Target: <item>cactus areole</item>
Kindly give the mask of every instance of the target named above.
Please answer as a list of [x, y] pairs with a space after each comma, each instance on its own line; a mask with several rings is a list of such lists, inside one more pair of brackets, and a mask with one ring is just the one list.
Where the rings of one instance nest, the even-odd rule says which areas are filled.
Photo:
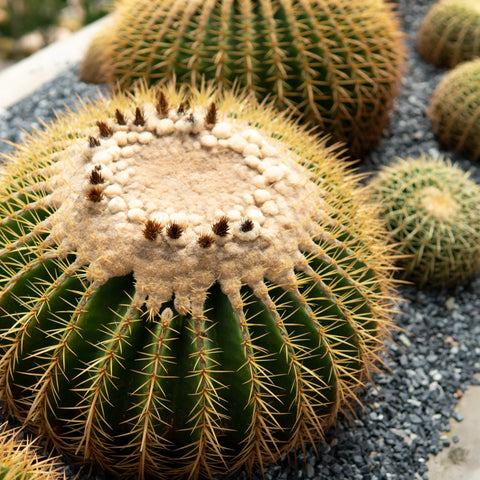
[[384, 246], [372, 209], [363, 200], [365, 195], [325, 145], [269, 110], [227, 95], [214, 101], [205, 93], [193, 92], [189, 103], [172, 89], [167, 95], [150, 89], [81, 107], [79, 113], [66, 115], [44, 133], [37, 133], [12, 155], [0, 186], [1, 231], [0, 244], [0, 395], [10, 412], [50, 438], [62, 452], [122, 475], [166, 479], [230, 473], [241, 467], [261, 467], [296, 446], [318, 440], [339, 411], [353, 404], [358, 390], [374, 366], [390, 323], [390, 279]]

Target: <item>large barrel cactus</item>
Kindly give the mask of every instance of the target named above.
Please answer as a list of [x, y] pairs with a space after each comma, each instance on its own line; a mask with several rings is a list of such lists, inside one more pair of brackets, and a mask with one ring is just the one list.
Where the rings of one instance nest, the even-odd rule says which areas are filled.
[[427, 111], [432, 127], [437, 139], [445, 148], [461, 154], [475, 161], [480, 160], [480, 59], [476, 59], [461, 64], [450, 71], [444, 76], [434, 91]]
[[214, 98], [212, 92], [191, 92], [188, 100], [172, 89], [161, 92], [144, 88], [131, 97], [121, 95], [80, 108], [80, 113], [65, 115], [43, 133], [36, 133], [12, 155], [0, 186], [0, 393], [10, 412], [52, 440], [60, 451], [122, 475], [165, 479], [233, 472], [244, 465], [248, 470], [271, 462], [298, 445], [319, 440], [338, 412], [349, 408], [375, 365], [391, 322], [391, 282], [387, 251], [375, 214], [355, 179], [323, 143], [269, 109], [226, 95]]
[[390, 6], [382, 0], [266, 0], [262, 1], [216, 0], [122, 0], [118, 3], [114, 22], [93, 41], [81, 70], [81, 79], [88, 81], [117, 81], [125, 88], [141, 77], [152, 83], [175, 76], [178, 81], [200, 86], [204, 78], [216, 81], [219, 87], [245, 87], [260, 99], [270, 96], [282, 110], [287, 105], [298, 115], [329, 133], [334, 141], [346, 142], [351, 156], [361, 157], [378, 142], [387, 121], [403, 68], [404, 45], [397, 19]]
[[9, 428], [7, 423], [0, 424], [0, 480], [61, 480], [66, 478], [61, 470], [60, 463], [54, 458], [42, 457], [40, 450], [31, 440], [25, 440], [20, 438], [20, 433], [18, 429]]
[[480, 56], [480, 3], [476, 0], [440, 0], [432, 5], [422, 22], [418, 35], [418, 51], [426, 61], [442, 68], [452, 68], [461, 63]]

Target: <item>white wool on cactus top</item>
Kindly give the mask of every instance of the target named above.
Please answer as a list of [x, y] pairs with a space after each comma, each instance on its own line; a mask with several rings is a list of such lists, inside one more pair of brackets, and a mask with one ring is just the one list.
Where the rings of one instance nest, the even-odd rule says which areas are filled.
[[145, 303], [153, 315], [173, 297], [178, 313], [202, 312], [207, 290], [216, 280], [235, 306], [241, 308], [240, 289], [242, 284], [249, 284], [260, 298], [268, 296], [265, 278], [294, 291], [296, 287], [295, 270], [312, 272], [302, 252], [319, 252], [312, 239], [324, 236], [319, 226], [322, 213], [322, 191], [312, 179], [312, 174], [286, 146], [244, 122], [209, 112], [217, 118], [209, 124], [208, 109], [193, 112], [183, 106], [160, 113], [153, 105], [145, 103], [133, 110], [98, 122], [86, 139], [59, 153], [51, 167], [53, 173], [44, 185], [52, 193], [43, 200], [57, 210], [39, 229], [48, 227], [50, 234], [47, 243], [57, 245], [57, 252], [76, 252], [75, 267], [88, 264], [88, 278], [95, 287], [116, 276], [134, 273], [138, 306]]

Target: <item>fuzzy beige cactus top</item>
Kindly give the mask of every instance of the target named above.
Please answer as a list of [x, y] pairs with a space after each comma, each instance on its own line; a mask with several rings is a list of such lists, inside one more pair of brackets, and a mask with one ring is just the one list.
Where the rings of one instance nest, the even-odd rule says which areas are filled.
[[87, 136], [73, 146], [56, 154], [46, 179], [39, 187], [52, 192], [41, 201], [57, 210], [52, 216], [36, 227], [32, 235], [44, 230], [50, 231], [45, 245], [56, 245], [56, 254], [76, 251], [77, 259], [72, 269], [89, 264], [87, 276], [94, 289], [113, 277], [134, 272], [138, 305], [146, 304], [152, 315], [174, 296], [176, 310], [181, 313], [201, 313], [208, 288], [217, 280], [234, 305], [241, 305], [240, 284], [249, 284], [260, 298], [267, 298], [264, 278], [293, 290], [297, 287], [294, 269], [315, 276], [301, 252], [320, 254], [319, 248], [311, 239], [330, 236], [320, 227], [323, 213], [322, 189], [312, 180], [313, 173], [300, 164], [298, 156], [256, 128], [218, 112], [214, 104], [188, 107], [182, 102], [170, 107], [163, 95], [157, 104], [145, 102], [131, 110], [116, 110], [113, 115], [97, 121]]

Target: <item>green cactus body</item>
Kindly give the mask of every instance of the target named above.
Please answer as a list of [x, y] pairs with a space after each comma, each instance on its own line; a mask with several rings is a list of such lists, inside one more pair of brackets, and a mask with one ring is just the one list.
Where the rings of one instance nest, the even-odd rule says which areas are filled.
[[381, 217], [389, 230], [393, 241], [399, 244], [397, 248], [400, 254], [398, 262], [403, 269], [403, 277], [419, 285], [436, 288], [453, 287], [464, 282], [480, 271], [480, 215], [478, 207], [480, 200], [480, 187], [460, 168], [445, 160], [422, 157], [401, 159], [389, 166], [384, 167], [372, 181], [373, 197], [381, 206]]
[[476, 161], [480, 160], [480, 138], [478, 134], [480, 127], [480, 59], [461, 64], [446, 74], [434, 91], [427, 112], [434, 132], [438, 140], [445, 148], [461, 154], [472, 160]]
[[474, 59], [480, 55], [480, 3], [476, 0], [440, 0], [431, 7], [424, 19], [418, 33], [417, 47], [419, 52], [426, 61], [442, 68], [452, 68], [462, 62]]
[[19, 439], [19, 430], [8, 428], [8, 425], [5, 423], [0, 426], [0, 480], [60, 480], [65, 478], [61, 471], [59, 462], [53, 458], [42, 458], [39, 453], [38, 449], [33, 442]]
[[243, 466], [250, 470], [275, 460], [291, 448], [320, 439], [337, 414], [356, 402], [356, 393], [374, 367], [390, 325], [391, 283], [385, 246], [376, 217], [363, 192], [325, 143], [289, 123], [273, 110], [227, 96], [212, 101], [212, 94], [193, 92], [188, 103], [172, 89], [166, 94], [144, 89], [131, 97], [120, 95], [60, 119], [44, 133], [36, 134], [12, 157], [1, 184], [0, 393], [10, 412], [53, 440], [60, 451], [122, 475], [165, 479], [230, 473]]
[[333, 141], [345, 142], [352, 156], [361, 157], [377, 142], [388, 120], [388, 115], [401, 76], [404, 52], [403, 41], [396, 18], [383, 0], [337, 0], [295, 1], [181, 0], [126, 0], [119, 2], [114, 24], [93, 41], [82, 66], [81, 79], [88, 81], [117, 81], [126, 88], [140, 78], [152, 83], [174, 77], [180, 82], [200, 86], [205, 79], [215, 81], [219, 87], [239, 87], [255, 93], [258, 99], [273, 98], [279, 108], [290, 107], [295, 113], [331, 135]]

